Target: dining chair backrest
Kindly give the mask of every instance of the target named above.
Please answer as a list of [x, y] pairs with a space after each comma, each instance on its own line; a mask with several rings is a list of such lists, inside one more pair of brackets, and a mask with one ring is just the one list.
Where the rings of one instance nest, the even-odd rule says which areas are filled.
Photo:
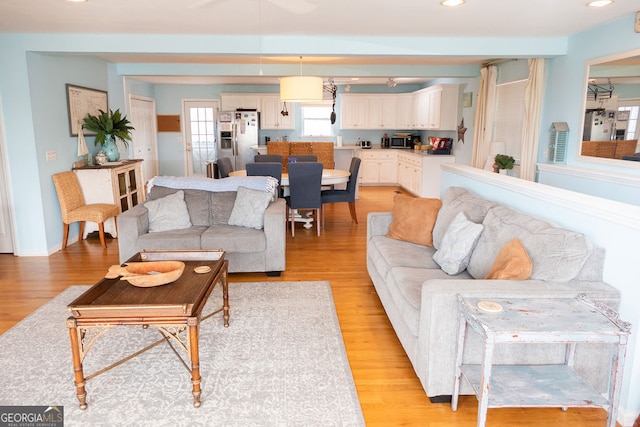
[[290, 155], [289, 158], [291, 159], [295, 159], [295, 162], [317, 162], [318, 160], [317, 155], [299, 154], [301, 155]]
[[225, 178], [229, 176], [229, 173], [233, 171], [233, 168], [232, 163], [230, 158], [226, 157], [222, 158], [220, 158], [217, 162], [219, 178]]
[[280, 185], [282, 173], [282, 164], [277, 162], [258, 162], [256, 163], [247, 163], [246, 168], [247, 176], [270, 176], [276, 178]]
[[353, 201], [355, 198], [355, 194], [357, 186], [357, 177], [359, 172], [359, 168], [362, 160], [358, 157], [353, 157], [351, 161], [349, 171], [350, 173], [349, 180], [346, 187], [346, 192], [349, 196], [350, 200], [348, 201]]
[[259, 162], [275, 162], [280, 163], [281, 166], [283, 163], [283, 156], [275, 154], [259, 154], [254, 156], [254, 162], [258, 163]]
[[320, 209], [322, 205], [321, 196], [321, 189], [323, 165], [317, 162], [289, 163], [288, 175], [289, 179], [289, 190], [290, 194], [288, 199], [289, 205], [292, 209]]

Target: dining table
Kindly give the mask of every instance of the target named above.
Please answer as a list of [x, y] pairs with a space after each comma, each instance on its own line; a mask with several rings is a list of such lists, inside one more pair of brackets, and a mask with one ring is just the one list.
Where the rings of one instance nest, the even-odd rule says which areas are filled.
[[[323, 186], [332, 186], [338, 184], [343, 184], [349, 182], [350, 173], [348, 170], [332, 169], [323, 169], [321, 184]], [[308, 229], [313, 227], [313, 217], [300, 213], [296, 211], [294, 215], [294, 221], [304, 223], [303, 227]], [[283, 172], [281, 177], [280, 184], [283, 188], [285, 196], [288, 192], [289, 180], [288, 173]], [[243, 176], [247, 176], [246, 170], [237, 170], [229, 173], [229, 176], [239, 177]]]
[[[343, 184], [348, 182], [351, 173], [347, 170], [333, 169], [323, 169], [321, 185], [326, 186], [339, 184]], [[280, 183], [281, 186], [286, 187], [289, 185], [289, 180], [288, 173], [284, 172], [283, 171]], [[246, 170], [238, 170], [229, 173], [229, 176], [247, 176]]]

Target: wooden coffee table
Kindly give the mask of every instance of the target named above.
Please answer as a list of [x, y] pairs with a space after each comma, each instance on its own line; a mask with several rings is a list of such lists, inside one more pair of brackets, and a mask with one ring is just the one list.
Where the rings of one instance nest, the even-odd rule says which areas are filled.
[[[71, 314], [66, 323], [69, 329], [77, 395], [81, 409], [87, 409], [85, 382], [164, 342], [173, 348], [177, 347], [184, 351], [190, 362], [190, 366], [183, 360], [184, 364], [191, 373], [192, 389], [195, 407], [199, 407], [201, 394], [199, 362], [199, 326], [201, 321], [223, 310], [224, 327], [228, 327], [229, 321], [228, 287], [227, 276], [228, 261], [224, 259], [224, 251], [150, 251], [134, 255], [128, 262], [176, 260], [185, 262], [185, 270], [177, 280], [169, 284], [146, 288], [133, 286], [124, 280], [104, 278], [68, 305]], [[113, 327], [122, 326], [152, 326], [162, 334], [162, 339], [89, 376], [85, 376], [82, 363], [94, 342]], [[223, 307], [203, 317], [202, 312], [207, 300], [217, 283], [222, 283]], [[195, 273], [194, 268], [208, 266], [210, 271], [203, 273]]]

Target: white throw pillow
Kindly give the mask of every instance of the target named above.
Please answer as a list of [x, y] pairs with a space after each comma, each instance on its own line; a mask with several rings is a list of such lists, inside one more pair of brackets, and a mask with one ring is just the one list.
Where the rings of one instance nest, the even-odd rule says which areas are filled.
[[174, 193], [158, 199], [148, 201], [143, 205], [148, 209], [149, 229], [149, 233], [188, 228], [192, 226], [188, 210], [184, 198], [184, 191], [180, 190]]
[[231, 225], [257, 229], [262, 229], [264, 225], [264, 213], [272, 198], [272, 194], [268, 192], [256, 190], [244, 187], [238, 187], [235, 202], [227, 223]]
[[455, 275], [460, 273], [466, 269], [474, 249], [484, 228], [483, 224], [477, 224], [469, 220], [463, 212], [459, 212], [450, 224], [446, 232], [443, 237], [440, 249], [435, 252], [433, 256], [434, 261], [439, 264], [443, 271], [450, 275]]

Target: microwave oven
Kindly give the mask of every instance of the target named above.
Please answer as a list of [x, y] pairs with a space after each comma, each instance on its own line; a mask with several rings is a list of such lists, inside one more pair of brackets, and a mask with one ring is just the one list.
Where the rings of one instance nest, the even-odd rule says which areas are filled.
[[414, 145], [413, 140], [414, 142], [415, 135], [394, 135], [390, 137], [389, 148], [406, 148], [413, 149]]

